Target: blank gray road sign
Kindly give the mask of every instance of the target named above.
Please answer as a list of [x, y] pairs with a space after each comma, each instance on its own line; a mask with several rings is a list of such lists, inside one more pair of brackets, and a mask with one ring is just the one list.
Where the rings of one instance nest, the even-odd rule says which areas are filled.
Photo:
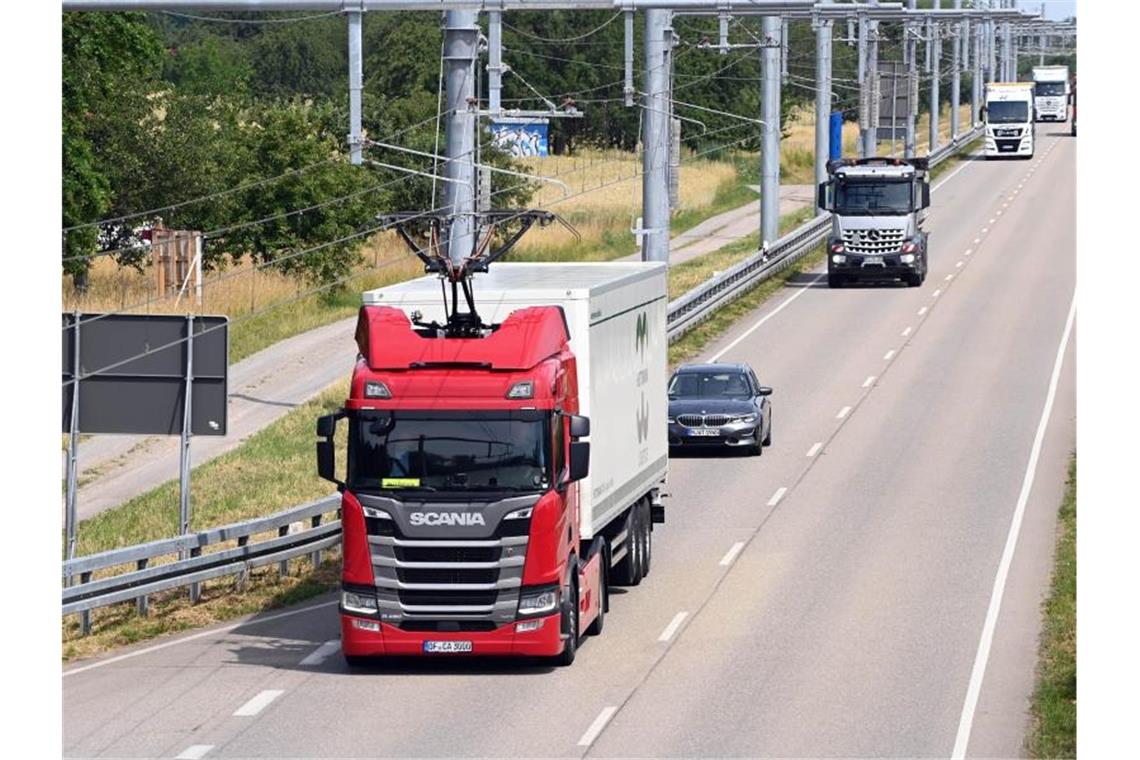
[[912, 86], [907, 66], [900, 61], [879, 61], [879, 87], [880, 99], [879, 103], [878, 140], [883, 141], [905, 138]]
[[[83, 433], [109, 433], [175, 435], [182, 433], [187, 362], [187, 317], [180, 315], [112, 315], [82, 314], [79, 321], [81, 373], [79, 404], [79, 431]], [[194, 316], [191, 434], [196, 435], [225, 435], [227, 414], [228, 321], [225, 316]], [[63, 314], [63, 433], [70, 432], [71, 401], [74, 375], [74, 314]]]

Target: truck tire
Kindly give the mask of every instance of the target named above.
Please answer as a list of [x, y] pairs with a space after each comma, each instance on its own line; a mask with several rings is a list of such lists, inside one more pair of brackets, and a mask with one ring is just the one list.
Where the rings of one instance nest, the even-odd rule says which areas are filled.
[[[612, 568], [611, 578], [613, 585], [630, 586], [635, 586], [641, 581], [639, 550], [640, 543], [637, 538], [638, 522], [636, 508], [631, 508], [627, 523], [627, 537], [625, 542], [626, 554], [619, 563]], [[611, 555], [613, 550], [611, 545]]]
[[343, 655], [347, 666], [351, 669], [359, 669], [368, 667], [372, 662], [371, 658], [357, 655]]
[[840, 288], [844, 285], [846, 278], [842, 275], [828, 273], [828, 287], [833, 289]]
[[569, 599], [564, 599], [562, 614], [560, 616], [561, 632], [568, 635], [562, 653], [554, 657], [557, 667], [567, 667], [572, 665], [575, 659], [579, 636], [578, 625], [578, 592], [576, 580], [571, 580]]
[[652, 554], [652, 521], [649, 500], [644, 498], [641, 503], [642, 518], [642, 522], [644, 529], [643, 561], [642, 572], [643, 577], [647, 577], [650, 573]]

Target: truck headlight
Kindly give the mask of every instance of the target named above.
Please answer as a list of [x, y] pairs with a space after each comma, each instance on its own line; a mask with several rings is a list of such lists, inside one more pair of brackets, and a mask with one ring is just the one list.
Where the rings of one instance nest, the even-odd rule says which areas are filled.
[[353, 592], [343, 591], [341, 605], [346, 611], [351, 612], [369, 615], [374, 615], [378, 609], [377, 601], [375, 596], [371, 594], [364, 594]]
[[915, 259], [915, 255], [912, 253], [901, 254], [900, 259], [901, 263], [906, 264], [910, 264], [914, 263]]
[[556, 586], [552, 586], [528, 590], [524, 590], [520, 595], [518, 610], [518, 617], [529, 617], [550, 614], [558, 609], [560, 602], [560, 589]]

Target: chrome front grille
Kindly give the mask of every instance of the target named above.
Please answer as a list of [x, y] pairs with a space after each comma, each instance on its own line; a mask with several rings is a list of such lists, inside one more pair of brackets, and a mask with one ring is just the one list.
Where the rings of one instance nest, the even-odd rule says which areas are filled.
[[703, 423], [703, 416], [696, 414], [685, 414], [678, 416], [678, 422], [682, 425], [688, 427], [700, 427]]
[[876, 255], [894, 253], [899, 250], [905, 238], [905, 229], [865, 229], [863, 230], [844, 230], [843, 235], [843, 241], [846, 248], [850, 253]]
[[683, 426], [692, 428], [699, 427], [720, 427], [728, 424], [731, 418], [727, 415], [721, 414], [710, 414], [706, 415], [694, 414], [684, 414], [677, 417], [678, 422]]

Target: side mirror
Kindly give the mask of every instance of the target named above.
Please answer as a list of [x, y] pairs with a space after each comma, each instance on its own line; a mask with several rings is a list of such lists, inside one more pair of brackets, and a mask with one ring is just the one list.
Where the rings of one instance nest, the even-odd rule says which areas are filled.
[[830, 182], [819, 183], [817, 190], [817, 206], [822, 209], [830, 210], [828, 199], [828, 193]]
[[760, 386], [757, 393], [761, 396], [768, 396], [772, 395], [773, 391], [772, 387], [764, 386]]
[[334, 414], [321, 416], [317, 418], [317, 422], [316, 433], [318, 437], [327, 438], [331, 438], [335, 436], [336, 425], [338, 416]]
[[335, 449], [334, 440], [337, 420], [345, 414], [341, 412], [339, 413], [318, 417], [316, 429], [317, 435], [323, 439], [316, 442], [317, 470], [319, 477], [336, 484], [339, 490], [345, 485], [335, 477]]
[[568, 482], [575, 482], [583, 479], [589, 475], [589, 467], [590, 445], [588, 442], [581, 442], [575, 441], [570, 444], [569, 457], [569, 471]]
[[931, 202], [930, 198], [931, 190], [929, 182], [922, 182], [922, 208], [928, 208]]
[[588, 417], [577, 415], [570, 415], [570, 435], [573, 439], [589, 436], [590, 432], [590, 421]]

